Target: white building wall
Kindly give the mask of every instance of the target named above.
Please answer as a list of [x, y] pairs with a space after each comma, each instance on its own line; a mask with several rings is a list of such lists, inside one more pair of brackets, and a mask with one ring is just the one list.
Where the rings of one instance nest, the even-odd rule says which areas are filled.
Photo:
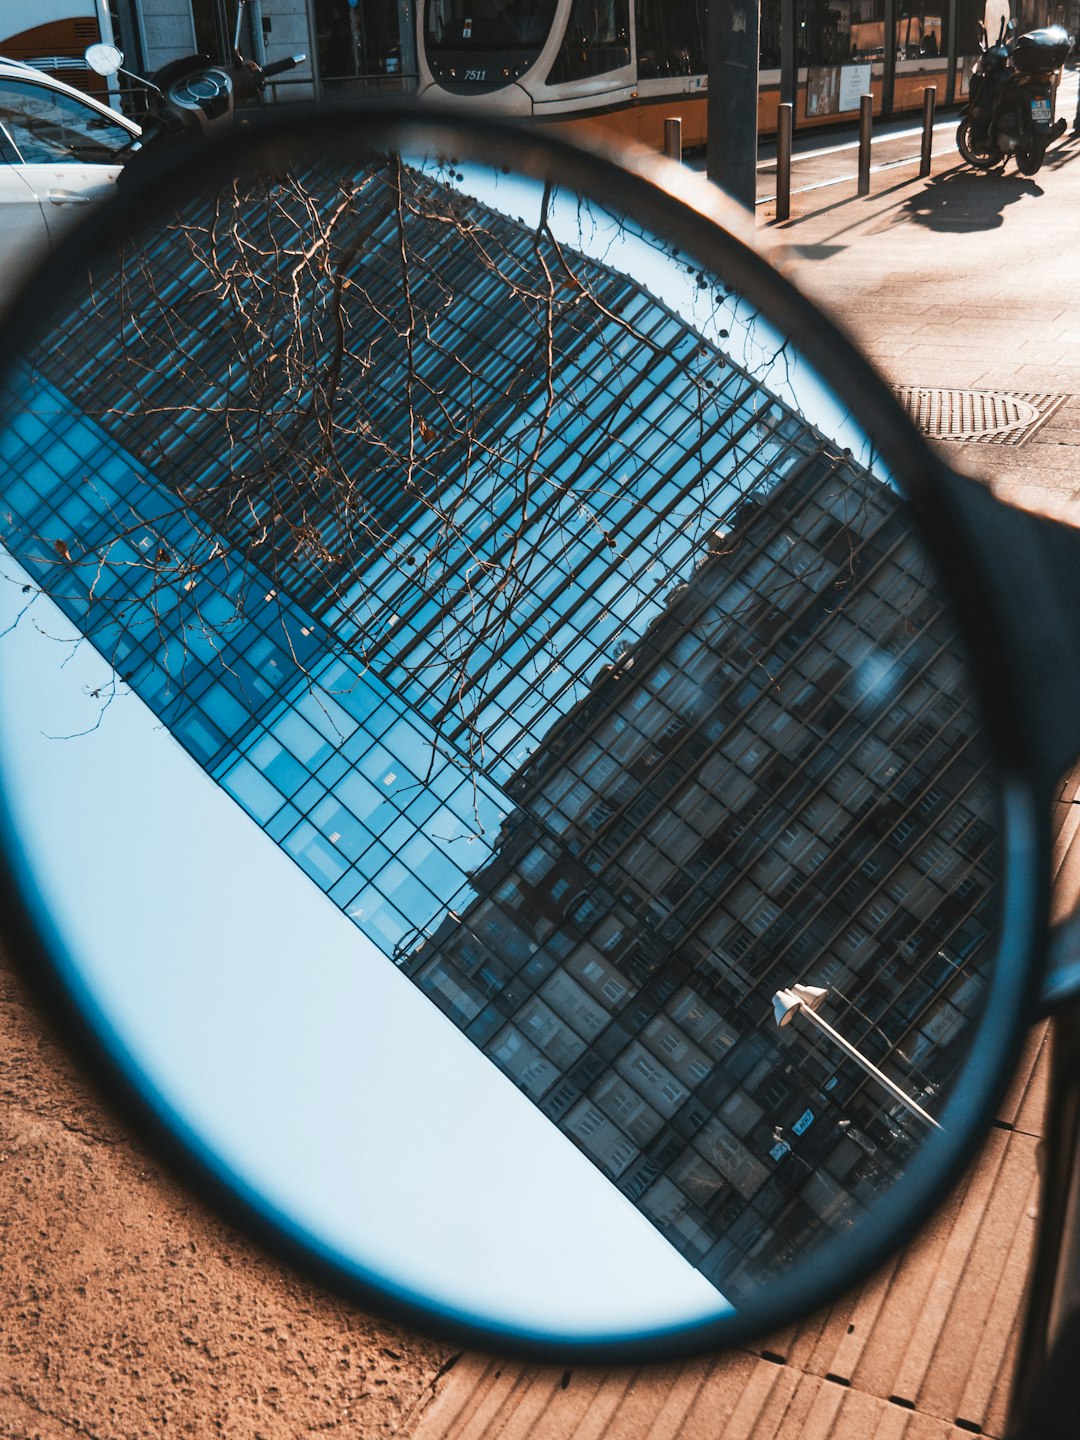
[[148, 71], [153, 71], [171, 60], [195, 51], [195, 33], [190, 0], [139, 0], [138, 8], [145, 51], [145, 63]]
[[[251, 19], [269, 21], [269, 30], [264, 26], [266, 61], [273, 61], [291, 54], [303, 53], [308, 57], [304, 64], [284, 77], [291, 83], [280, 83], [271, 94], [281, 99], [310, 99], [314, 93], [312, 59], [314, 38], [307, 0], [259, 0], [247, 6]], [[146, 70], [151, 72], [169, 61], [194, 52], [196, 47], [191, 0], [136, 0], [144, 45]], [[227, 7], [231, 24], [235, 22], [235, 0], [229, 0]], [[245, 52], [253, 46], [241, 42]]]

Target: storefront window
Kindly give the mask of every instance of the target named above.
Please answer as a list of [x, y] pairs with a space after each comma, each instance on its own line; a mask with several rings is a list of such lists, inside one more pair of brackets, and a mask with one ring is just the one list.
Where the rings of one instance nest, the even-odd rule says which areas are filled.
[[401, 52], [397, 0], [364, 0], [363, 5], [350, 6], [347, 0], [315, 0], [314, 13], [320, 73], [324, 80], [398, 76], [401, 68]]

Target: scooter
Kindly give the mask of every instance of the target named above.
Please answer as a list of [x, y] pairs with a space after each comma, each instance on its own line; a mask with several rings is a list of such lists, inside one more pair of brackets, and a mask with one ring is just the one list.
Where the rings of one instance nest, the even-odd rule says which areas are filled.
[[1059, 25], [1035, 30], [1013, 38], [1016, 21], [1003, 22], [995, 45], [989, 45], [986, 31], [980, 26], [981, 53], [970, 82], [969, 97], [956, 133], [957, 148], [965, 161], [976, 169], [991, 170], [1013, 155], [1019, 173], [1033, 176], [1042, 166], [1048, 144], [1066, 131], [1066, 120], [1053, 121], [1054, 74], [1064, 62], [1070, 47], [1070, 37]]
[[161, 142], [198, 139], [236, 123], [239, 111], [260, 105], [268, 81], [302, 64], [307, 56], [301, 52], [262, 66], [240, 53], [239, 45], [242, 22], [247, 0], [239, 0], [230, 65], [215, 64], [207, 55], [193, 54], [171, 61], [147, 78], [123, 69], [124, 55], [116, 46], [101, 43], [90, 46], [84, 54], [88, 67], [103, 77], [121, 74], [146, 88], [148, 111], [141, 119], [143, 136], [136, 158], [157, 150]]

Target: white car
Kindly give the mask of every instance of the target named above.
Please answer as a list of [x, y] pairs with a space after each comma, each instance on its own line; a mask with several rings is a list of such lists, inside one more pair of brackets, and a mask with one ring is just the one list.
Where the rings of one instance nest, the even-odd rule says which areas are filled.
[[0, 59], [0, 307], [6, 304], [27, 272], [40, 260], [62, 232], [84, 215], [89, 207], [112, 194], [119, 169], [139, 143], [140, 127], [78, 90], [18, 62]]

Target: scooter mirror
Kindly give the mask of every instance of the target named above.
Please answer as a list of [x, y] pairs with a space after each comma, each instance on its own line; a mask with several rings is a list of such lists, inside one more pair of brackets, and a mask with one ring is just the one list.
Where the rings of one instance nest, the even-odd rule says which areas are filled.
[[123, 64], [124, 57], [122, 51], [110, 44], [96, 43], [87, 48], [84, 56], [87, 66], [100, 76], [107, 77], [118, 73]]
[[1045, 904], [1046, 849], [994, 599], [963, 517], [983, 492], [944, 471], [849, 344], [760, 255], [718, 194], [658, 157], [611, 162], [535, 134], [452, 119], [335, 114], [271, 123], [136, 182], [76, 236], [14, 308], [0, 343], [0, 484], [4, 527], [1, 745], [8, 936], [96, 1068], [196, 1184], [279, 1251], [366, 1302], [490, 1345], [623, 1356], [714, 1345], [780, 1323], [853, 1283], [910, 1234], [974, 1152], [1025, 1027]]

